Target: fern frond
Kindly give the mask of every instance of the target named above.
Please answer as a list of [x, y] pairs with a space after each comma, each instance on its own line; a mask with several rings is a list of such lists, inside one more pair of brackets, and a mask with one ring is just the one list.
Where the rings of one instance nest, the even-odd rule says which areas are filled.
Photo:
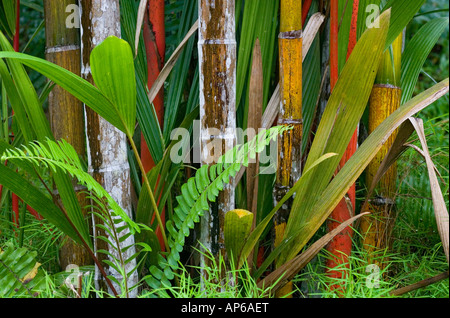
[[140, 226], [133, 222], [123, 210], [110, 195], [89, 173], [85, 172], [76, 152], [72, 146], [64, 140], [56, 142], [47, 138], [45, 144], [41, 142], [37, 141], [30, 143], [29, 146], [22, 146], [22, 148], [7, 149], [1, 158], [2, 162], [9, 160], [26, 160], [38, 166], [41, 164], [45, 167], [52, 170], [54, 173], [58, 173], [57, 167], [61, 169], [77, 179], [80, 183], [86, 187], [88, 191], [92, 191], [99, 198], [105, 198], [109, 206], [112, 210], [114, 214], [118, 216], [129, 225], [133, 234], [140, 231]]
[[98, 235], [97, 238], [106, 242], [109, 246], [109, 250], [97, 250], [98, 253], [102, 253], [107, 255], [110, 260], [102, 260], [108, 265], [115, 270], [121, 277], [121, 283], [118, 282], [117, 278], [110, 275], [108, 277], [120, 286], [124, 286], [121, 290], [127, 294], [131, 290], [127, 284], [132, 271], [126, 272], [125, 267], [130, 261], [134, 259], [138, 255], [132, 255], [128, 256], [126, 253], [133, 244], [123, 247], [125, 240], [142, 229], [151, 230], [149, 227], [135, 223], [129, 217], [104, 188], [89, 174], [85, 171], [76, 151], [70, 144], [63, 140], [57, 142], [47, 139], [45, 143], [39, 142], [34, 142], [20, 148], [9, 149], [2, 155], [1, 160], [25, 160], [35, 165], [50, 169], [55, 173], [65, 172], [78, 180], [78, 182], [86, 187], [88, 191], [85, 191], [88, 199], [92, 202], [90, 212], [100, 220], [96, 226], [103, 231], [104, 235]]
[[166, 228], [168, 232], [168, 244], [170, 248], [170, 252], [165, 259], [160, 255], [158, 265], [150, 268], [150, 274], [146, 279], [150, 286], [157, 289], [162, 286], [167, 287], [171, 285], [170, 281], [174, 276], [174, 272], [178, 267], [178, 263], [180, 259], [180, 253], [184, 249], [185, 238], [189, 235], [191, 230], [209, 208], [209, 203], [215, 201], [225, 184], [230, 183], [232, 179], [238, 173], [242, 166], [248, 167], [249, 162], [249, 158], [255, 158], [257, 153], [262, 152], [271, 140], [276, 140], [277, 136], [283, 132], [292, 128], [285, 126], [277, 126], [261, 132], [250, 141], [242, 145], [238, 145], [219, 158], [217, 164], [209, 166], [205, 165], [198, 169], [194, 177], [191, 177], [181, 188], [181, 195], [176, 197], [178, 205], [174, 210], [173, 219], [166, 221]]
[[8, 241], [3, 251], [0, 247], [0, 298], [21, 297], [28, 295], [32, 298], [34, 293], [31, 282], [35, 277], [37, 272], [37, 268], [41, 265], [36, 260], [37, 252], [28, 250], [26, 247], [18, 248]]

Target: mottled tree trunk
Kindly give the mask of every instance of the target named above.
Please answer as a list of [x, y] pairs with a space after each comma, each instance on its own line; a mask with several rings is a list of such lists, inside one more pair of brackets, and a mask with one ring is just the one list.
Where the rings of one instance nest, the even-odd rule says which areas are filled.
[[[45, 0], [44, 3], [46, 31], [46, 59], [51, 62], [60, 66], [80, 76], [81, 69], [80, 42], [79, 29], [67, 27], [66, 22], [66, 7], [77, 4], [77, 0], [62, 0], [58, 1]], [[83, 104], [69, 93], [65, 90], [56, 85], [50, 93], [48, 98], [51, 127], [56, 140], [64, 139], [71, 144], [80, 156], [86, 157], [85, 143], [84, 122]], [[66, 236], [65, 238], [66, 242], [60, 249], [60, 264], [63, 270], [70, 264], [74, 264], [80, 266], [92, 264], [92, 260], [88, 253], [84, 247], [73, 242], [73, 240]], [[79, 202], [82, 208], [89, 204], [85, 195], [77, 184], [76, 180], [73, 180]]]
[[[89, 171], [130, 217], [131, 215], [130, 176], [130, 169], [127, 157], [127, 142], [125, 134], [112, 125], [90, 109], [86, 107], [86, 124]], [[89, 57], [93, 49], [111, 34], [120, 38], [120, 13], [118, 0], [86, 0], [80, 2], [81, 6], [82, 46], [82, 77], [93, 83], [90, 67]], [[112, 253], [116, 253], [112, 248], [108, 247], [104, 241], [95, 238], [95, 250], [106, 249]], [[113, 274], [120, 282], [123, 278], [112, 268], [106, 268], [108, 274]], [[137, 272], [128, 280], [128, 287], [134, 286], [137, 282]], [[105, 235], [95, 225], [99, 220], [94, 218], [94, 236]], [[134, 243], [134, 237], [131, 236], [121, 243], [123, 247]], [[105, 287], [100, 274], [96, 270], [96, 281], [100, 287]], [[129, 248], [124, 255], [126, 259], [134, 253], [134, 248]], [[128, 271], [135, 266], [135, 262], [130, 262], [125, 269]], [[115, 224], [118, 228], [124, 224]], [[134, 297], [135, 292], [127, 296]], [[98, 257], [105, 257], [103, 254]]]
[[[236, 121], [235, 115], [236, 101], [236, 52], [235, 29], [235, 6], [234, 1], [220, 0], [200, 0], [199, 5], [199, 43], [198, 41], [200, 76], [200, 111], [201, 131], [200, 135], [201, 153], [201, 164], [211, 164], [216, 162], [219, 157], [234, 146]], [[201, 243], [217, 258], [220, 253], [225, 254], [223, 231], [224, 217], [226, 213], [234, 208], [234, 189], [231, 182], [220, 192], [217, 202], [201, 220]], [[209, 264], [207, 258], [201, 257], [202, 266]]]

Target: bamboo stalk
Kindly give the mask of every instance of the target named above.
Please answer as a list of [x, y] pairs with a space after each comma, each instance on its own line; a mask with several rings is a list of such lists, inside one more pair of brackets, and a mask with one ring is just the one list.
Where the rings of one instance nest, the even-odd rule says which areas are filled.
[[[235, 113], [236, 105], [236, 52], [235, 29], [235, 1], [215, 0], [200, 0], [199, 5], [199, 40], [198, 44], [199, 58], [200, 119], [201, 123], [200, 141], [201, 149], [201, 160], [202, 164], [216, 163], [219, 157], [234, 146], [235, 140], [236, 117]], [[223, 228], [225, 214], [229, 211], [234, 209], [234, 188], [231, 181], [230, 184], [225, 185], [216, 202], [204, 216], [201, 221], [201, 235], [200, 242], [217, 258], [220, 254], [225, 255]], [[202, 255], [201, 260], [202, 267], [210, 262]]]
[[[77, 0], [68, 0], [56, 1], [46, 0], [44, 3], [46, 29], [46, 59], [51, 62], [60, 66], [78, 75], [81, 75], [81, 58], [79, 30], [75, 28], [68, 28], [65, 22], [66, 16], [62, 13], [66, 12], [66, 7], [70, 5], [77, 5]], [[69, 93], [65, 90], [56, 85], [50, 93], [48, 98], [50, 119], [51, 128], [56, 140], [63, 139], [72, 145], [78, 154], [83, 157], [86, 157], [84, 130], [84, 125], [83, 104]], [[60, 263], [63, 270], [70, 264], [75, 264], [80, 266], [92, 264], [92, 260], [88, 252], [83, 246], [77, 244], [69, 238], [65, 237], [66, 243], [60, 248]], [[82, 192], [83, 188], [76, 191], [78, 200], [81, 207], [87, 206], [88, 202]], [[73, 185], [76, 186], [76, 179], [73, 179]], [[84, 211], [85, 216], [87, 211]]]
[[[130, 169], [127, 157], [127, 142], [126, 135], [120, 131], [89, 108], [85, 106], [89, 172], [105, 189], [131, 218]], [[96, 45], [100, 44], [103, 40], [112, 35], [120, 37], [121, 33], [120, 26], [119, 0], [86, 0], [81, 3], [82, 49], [82, 60], [81, 71], [82, 77], [93, 83], [92, 76], [90, 69], [90, 54]], [[103, 240], [95, 239], [94, 244], [96, 250], [103, 249], [115, 254], [115, 250], [107, 246]], [[129, 287], [137, 284], [137, 273], [135, 272], [126, 283]], [[123, 247], [134, 244], [134, 237], [131, 235], [121, 243]], [[96, 285], [104, 287], [104, 283], [96, 268]], [[106, 269], [120, 281], [122, 276], [110, 267]], [[128, 273], [135, 265], [135, 261], [130, 261], [124, 270]], [[104, 234], [99, 228], [94, 227], [94, 238]], [[134, 254], [134, 247], [124, 252], [127, 259]], [[135, 291], [126, 296], [135, 297]], [[94, 225], [100, 221], [93, 218]], [[115, 224], [119, 227], [123, 224]], [[105, 255], [99, 254], [100, 258]]]
[[[390, 237], [395, 217], [395, 199], [397, 172], [397, 167], [395, 163], [391, 167], [380, 180], [374, 191], [375, 195], [369, 199], [369, 209], [372, 215], [361, 218], [360, 226], [364, 238], [363, 245], [372, 257], [368, 262], [373, 262], [383, 268], [386, 260], [374, 260], [373, 257], [375, 252], [388, 248], [391, 243]], [[390, 49], [386, 50], [382, 58], [375, 83], [369, 101], [369, 134], [386, 118], [400, 106], [401, 95], [400, 82], [400, 61], [402, 46], [402, 34], [392, 43], [392, 55], [394, 59], [392, 61]], [[366, 172], [366, 183], [370, 186], [379, 167], [388, 150], [395, 139], [397, 132], [396, 130], [384, 144], [373, 160], [368, 166]]]
[[[302, 114], [302, 43], [303, 39], [302, 28], [302, 14], [301, 1], [287, 0], [281, 0], [280, 13], [279, 53], [280, 75], [280, 93], [281, 99], [278, 120], [278, 125], [291, 126], [294, 128], [283, 133], [278, 139], [278, 165], [274, 190], [274, 199], [276, 203], [284, 196], [298, 179], [301, 173], [301, 150], [303, 123]], [[274, 217], [274, 230], [275, 234], [274, 247], [278, 246], [284, 238], [284, 232], [288, 218], [292, 201], [288, 201], [291, 202], [283, 205]], [[292, 289], [291, 282], [278, 292], [278, 296], [283, 296], [289, 294]]]

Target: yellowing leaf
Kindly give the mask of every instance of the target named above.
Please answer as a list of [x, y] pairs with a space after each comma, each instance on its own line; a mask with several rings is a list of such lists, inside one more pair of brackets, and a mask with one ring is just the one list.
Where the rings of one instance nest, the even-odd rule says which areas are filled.
[[38, 272], [38, 269], [41, 265], [41, 263], [37, 262], [31, 271], [25, 275], [21, 281], [26, 284], [30, 282], [36, 276]]

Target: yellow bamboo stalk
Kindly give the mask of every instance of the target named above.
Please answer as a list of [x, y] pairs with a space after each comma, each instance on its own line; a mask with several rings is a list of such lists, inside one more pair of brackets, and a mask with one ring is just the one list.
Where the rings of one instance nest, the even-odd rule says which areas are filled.
[[[281, 0], [280, 11], [280, 32], [279, 37], [280, 93], [281, 99], [278, 120], [278, 125], [291, 126], [294, 128], [285, 132], [278, 138], [278, 166], [274, 191], [274, 196], [276, 203], [288, 192], [290, 188], [299, 178], [301, 171], [301, 146], [303, 123], [302, 114], [302, 22], [301, 1], [291, 0]], [[277, 247], [283, 239], [287, 220], [289, 216], [290, 208], [289, 202], [281, 208], [274, 217], [274, 223], [275, 233], [274, 246]], [[284, 296], [289, 294], [292, 290], [292, 283], [288, 283], [284, 288], [277, 292], [277, 296]]]
[[[369, 209], [372, 214], [361, 218], [360, 226], [364, 239], [363, 243], [364, 247], [369, 254], [369, 263], [374, 263], [382, 268], [386, 262], [386, 259], [374, 260], [376, 251], [382, 251], [389, 247], [390, 243], [390, 239], [395, 217], [395, 198], [397, 174], [397, 167], [394, 163], [378, 183], [375, 189], [374, 194], [369, 200]], [[377, 74], [376, 83], [372, 90], [369, 102], [369, 125], [368, 129], [370, 134], [382, 122], [400, 106], [401, 95], [400, 82], [400, 77], [402, 38], [401, 33], [392, 45], [392, 50], [386, 50], [383, 57]], [[388, 139], [372, 161], [368, 166], [366, 172], [366, 184], [370, 186], [381, 163], [394, 140], [397, 133], [396, 130]]]

